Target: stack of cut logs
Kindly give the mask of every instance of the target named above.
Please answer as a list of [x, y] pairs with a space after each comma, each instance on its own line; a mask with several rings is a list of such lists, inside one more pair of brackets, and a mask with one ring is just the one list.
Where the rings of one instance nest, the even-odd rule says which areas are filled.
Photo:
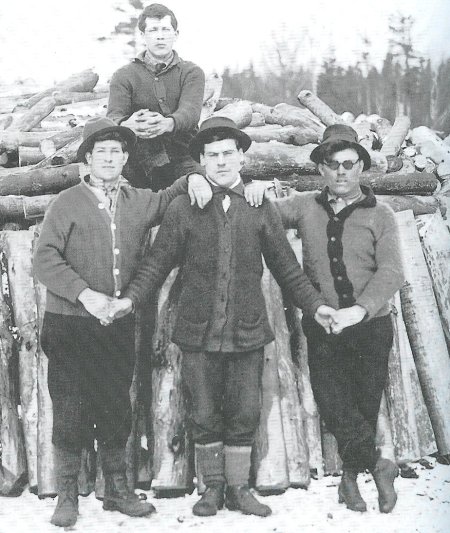
[[[403, 465], [437, 451], [442, 457], [450, 455], [450, 221], [450, 140], [422, 126], [411, 130], [408, 117], [399, 116], [393, 124], [379, 116], [338, 115], [308, 90], [299, 94], [299, 107], [281, 103], [274, 107], [247, 101], [220, 97], [222, 79], [215, 74], [207, 79], [201, 121], [213, 114], [230, 116], [254, 141], [247, 153], [244, 177], [255, 179], [279, 179], [281, 194], [289, 194], [289, 186], [301, 191], [320, 189], [322, 183], [309, 156], [328, 124], [343, 123], [352, 125], [372, 157], [372, 168], [364, 174], [363, 182], [371, 185], [380, 201], [385, 201], [396, 211], [406, 282], [390, 303], [395, 336], [389, 364], [389, 375], [379, 415], [377, 439], [383, 454]], [[54, 452], [51, 441], [52, 407], [47, 385], [47, 360], [39, 341], [46, 291], [32, 276], [32, 256], [42, 216], [56, 193], [77, 183], [86, 168], [74, 162], [84, 123], [91, 116], [106, 113], [107, 90], [94, 90], [99, 76], [86, 70], [28, 99], [0, 98], [0, 234], [0, 414], [0, 495], [19, 495], [26, 483], [41, 497], [55, 494]], [[309, 380], [306, 343], [301, 327], [301, 312], [289, 306], [267, 268], [262, 281], [269, 318], [277, 339], [266, 347], [263, 380], [262, 415], [253, 455], [253, 484], [262, 494], [281, 493], [289, 487], [307, 487], [312, 476], [339, 473], [340, 463], [334, 438], [320, 422]], [[181, 351], [170, 340], [180, 285], [174, 270], [160, 290], [157, 310], [150, 304], [137, 315], [136, 338], [137, 365], [130, 393], [133, 406], [133, 426], [128, 445], [128, 480], [131, 487], [152, 488], [157, 496], [177, 496], [193, 490], [196, 475], [198, 491], [202, 492], [202, 472], [195, 472], [195, 459], [187, 425], [185, 402], [180, 384]], [[87, 448], [83, 453], [79, 481], [80, 495], [94, 491], [100, 499], [103, 493], [101, 453]], [[292, 231], [287, 234], [300, 263], [301, 242]]]

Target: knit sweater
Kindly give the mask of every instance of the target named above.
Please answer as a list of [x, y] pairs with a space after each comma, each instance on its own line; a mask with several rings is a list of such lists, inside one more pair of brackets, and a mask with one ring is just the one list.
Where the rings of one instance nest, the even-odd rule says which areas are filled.
[[325, 299], [327, 304], [337, 309], [355, 304], [362, 305], [368, 312], [366, 319], [385, 315], [389, 312], [388, 301], [401, 286], [404, 281], [399, 250], [398, 231], [393, 211], [388, 205], [378, 202], [370, 189], [362, 186], [366, 198], [345, 208], [335, 215], [328, 203], [327, 188], [320, 194], [313, 192], [302, 193], [294, 192], [288, 197], [272, 201], [281, 215], [285, 227], [297, 229], [302, 242], [304, 271]]
[[174, 51], [174, 57], [170, 64], [161, 73], [155, 74], [141, 58], [137, 57], [132, 62], [116, 71], [111, 80], [107, 116], [118, 124], [129, 118], [133, 113], [141, 109], [148, 109], [174, 119], [174, 132], [165, 134], [160, 138], [146, 140], [138, 139], [143, 148], [148, 145], [150, 152], [153, 145], [158, 145], [162, 142], [170, 161], [178, 159], [188, 154], [188, 144], [196, 132], [201, 113], [205, 81], [205, 77], [202, 69], [193, 63], [182, 59]]
[[[257, 209], [248, 205], [238, 188], [229, 191], [231, 203], [228, 213], [224, 214], [221, 200], [216, 197], [202, 210], [191, 206], [185, 197], [178, 198], [171, 204], [161, 225], [154, 244], [146, 256], [134, 279], [124, 291], [124, 296], [138, 304], [157, 290], [174, 266], [181, 265], [181, 291], [172, 340], [184, 349], [193, 351], [209, 349], [232, 351], [246, 351], [258, 348], [273, 340], [273, 333], [268, 322], [266, 307], [261, 288], [261, 278], [263, 271], [262, 255], [279, 285], [285, 289], [295, 304], [303, 308], [306, 313], [312, 315], [324, 301], [302, 271], [288, 242], [278, 214], [271, 204], [266, 201]], [[221, 320], [223, 334], [222, 339], [226, 344], [216, 344], [217, 330], [215, 320]]]
[[149, 227], [159, 224], [170, 202], [177, 196], [187, 192], [187, 181], [184, 177], [179, 179], [170, 187], [157, 193], [148, 190], [136, 189], [128, 185], [120, 187], [114, 217], [110, 215], [104, 205], [90, 189], [83, 182], [59, 194], [46, 213], [42, 229], [35, 252], [33, 265], [36, 276], [47, 288], [46, 310], [53, 313], [68, 315], [91, 316], [77, 299], [80, 293], [87, 288], [112, 296], [120, 296], [122, 287], [127, 285], [134, 275], [142, 254]]

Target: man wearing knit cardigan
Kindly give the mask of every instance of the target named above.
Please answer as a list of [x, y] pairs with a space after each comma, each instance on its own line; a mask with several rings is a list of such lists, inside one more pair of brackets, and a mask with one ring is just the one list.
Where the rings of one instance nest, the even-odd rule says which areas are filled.
[[203, 211], [191, 206], [181, 198], [174, 201], [168, 209], [150, 253], [144, 259], [135, 277], [117, 303], [117, 313], [130, 311], [133, 302], [136, 306], [160, 286], [173, 267], [179, 263], [182, 287], [172, 339], [183, 351], [182, 374], [190, 405], [190, 419], [198, 466], [208, 489], [193, 508], [194, 514], [204, 516], [214, 515], [224, 505], [224, 490], [226, 485], [225, 505], [230, 509], [261, 516], [268, 516], [272, 511], [256, 499], [248, 488], [251, 450], [260, 415], [260, 392], [264, 346], [275, 339], [268, 321], [264, 298], [261, 290], [262, 256], [275, 278], [297, 306], [301, 306], [307, 315], [315, 318], [327, 328], [333, 309], [324, 305], [324, 300], [302, 271], [288, 242], [279, 217], [270, 202], [265, 202], [256, 210], [245, 202], [240, 171], [244, 162], [244, 153], [251, 144], [251, 139], [228, 118], [216, 117], [204, 121], [190, 147], [193, 158], [200, 161], [213, 188], [213, 199]]
[[396, 465], [384, 458], [378, 457], [375, 446], [376, 425], [381, 398], [387, 375], [388, 358], [392, 343], [392, 328], [388, 302], [404, 281], [399, 253], [398, 233], [393, 211], [385, 204], [377, 201], [371, 189], [360, 184], [361, 173], [370, 167], [370, 155], [358, 142], [356, 132], [347, 125], [332, 125], [325, 130], [322, 143], [312, 151], [311, 156], [324, 180], [325, 186], [321, 193], [295, 193], [274, 201], [286, 227], [296, 228], [302, 241], [304, 271], [329, 305], [338, 310], [333, 318], [332, 334], [328, 335], [306, 315], [303, 321], [304, 332], [307, 337], [311, 383], [321, 416], [336, 438], [343, 463], [343, 475], [339, 490], [339, 500], [355, 511], [366, 512], [366, 504], [358, 491], [357, 473], [367, 469], [372, 471], [379, 494], [379, 510], [388, 514], [393, 508], [397, 500], [392, 482], [398, 473]]
[[116, 125], [109, 119], [100, 117], [87, 121], [83, 134], [84, 140], [78, 151], [78, 160], [88, 164], [90, 172], [79, 184], [61, 193], [54, 201], [46, 214], [34, 258], [34, 270], [37, 277], [47, 288], [47, 300], [41, 342], [48, 359], [48, 385], [53, 404], [53, 443], [55, 447], [56, 470], [58, 489], [58, 504], [51, 520], [56, 526], [69, 527], [76, 523], [78, 510], [78, 491], [77, 480], [83, 446], [92, 446], [94, 425], [101, 452], [105, 481], [103, 509], [119, 511], [130, 516], [142, 516], [155, 511], [150, 503], [144, 502], [128, 489], [125, 472], [125, 447], [131, 427], [131, 409], [129, 393], [134, 367], [134, 321], [131, 315], [118, 320], [110, 327], [103, 327], [113, 298], [118, 297], [135, 273], [149, 228], [159, 224], [172, 199], [186, 193], [202, 207], [212, 197], [210, 185], [200, 176], [181, 177], [170, 187], [157, 193], [133, 188], [120, 175], [136, 136], [130, 129]]
[[111, 80], [107, 116], [115, 122], [133, 130], [137, 137], [136, 155], [129, 160], [126, 177], [136, 187], [147, 187], [158, 190], [171, 184], [176, 177], [195, 172], [202, 172], [200, 165], [191, 158], [188, 149], [189, 143], [196, 133], [202, 107], [205, 79], [202, 69], [194, 63], [181, 59], [173, 48], [178, 36], [178, 24], [174, 13], [162, 4], [152, 4], [144, 8], [138, 20], [138, 27], [146, 43], [146, 50], [138, 55], [132, 62], [116, 71]]

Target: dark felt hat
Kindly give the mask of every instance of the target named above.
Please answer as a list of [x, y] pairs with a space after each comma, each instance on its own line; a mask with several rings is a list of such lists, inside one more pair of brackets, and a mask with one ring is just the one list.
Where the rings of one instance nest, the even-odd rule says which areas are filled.
[[83, 140], [77, 152], [77, 161], [81, 162], [85, 162], [85, 154], [91, 151], [97, 138], [101, 135], [111, 132], [117, 132], [127, 144], [129, 152], [131, 151], [136, 143], [136, 137], [133, 131], [126, 127], [116, 125], [111, 119], [99, 116], [89, 119], [85, 124], [83, 132]]
[[356, 150], [361, 160], [363, 160], [364, 164], [363, 171], [368, 170], [371, 165], [371, 159], [369, 153], [362, 145], [358, 143], [358, 136], [356, 131], [348, 125], [340, 124], [334, 124], [326, 128], [323, 134], [323, 137], [320, 145], [313, 150], [310, 155], [310, 159], [317, 164], [323, 162], [322, 154], [324, 147], [332, 143], [336, 143], [342, 141], [346, 141], [351, 144], [351, 148]]
[[234, 121], [226, 117], [215, 116], [205, 120], [201, 125], [199, 131], [190, 143], [189, 148], [190, 154], [198, 163], [200, 159], [200, 154], [203, 150], [204, 145], [211, 141], [212, 138], [217, 134], [225, 133], [231, 138], [238, 140], [240, 146], [245, 153], [250, 146], [252, 142], [249, 136], [238, 128]]

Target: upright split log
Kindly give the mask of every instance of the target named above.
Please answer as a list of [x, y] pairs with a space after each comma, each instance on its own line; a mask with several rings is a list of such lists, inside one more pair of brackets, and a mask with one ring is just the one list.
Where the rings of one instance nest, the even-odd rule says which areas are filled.
[[154, 448], [153, 463], [153, 475], [152, 488], [155, 492], [157, 497], [169, 497], [180, 496], [193, 491], [193, 473], [191, 469], [190, 450], [186, 425], [186, 415], [185, 400], [181, 383], [181, 365], [182, 353], [179, 347], [170, 341], [175, 320], [180, 289], [180, 279], [176, 280], [179, 269], [175, 269], [166, 280], [161, 289], [158, 301], [158, 317], [154, 340], [155, 351], [154, 356], [152, 391]]
[[[262, 400], [260, 424], [256, 434], [253, 452], [253, 468], [256, 489], [263, 494], [281, 494], [289, 487], [289, 474], [285, 443], [283, 437], [283, 428], [278, 370], [278, 361], [275, 340], [264, 347], [264, 366], [262, 380]], [[270, 271], [265, 267], [261, 284], [265, 298], [270, 299]]]
[[37, 388], [37, 348], [38, 344], [37, 333], [37, 311], [35, 293], [32, 272], [32, 249], [33, 231], [18, 231], [16, 232], [3, 232], [0, 236], [0, 247], [5, 254], [8, 265], [8, 274], [15, 325], [18, 329], [19, 375], [21, 408], [27, 460], [30, 490], [37, 490], [38, 481], [37, 474], [37, 427], [38, 411]]
[[323, 461], [324, 463], [324, 471], [325, 475], [339, 475], [342, 470], [342, 462], [338, 452], [338, 447], [337, 442], [334, 436], [328, 431], [322, 419], [321, 424], [322, 446]]
[[345, 120], [334, 112], [327, 104], [309, 90], [302, 90], [297, 97], [300, 103], [308, 109], [322, 121], [327, 126], [335, 124], [345, 124]]
[[252, 118], [252, 108], [250, 103], [246, 101], [239, 101], [227, 105], [218, 111], [214, 111], [214, 116], [221, 116], [229, 118], [233, 120], [239, 128], [244, 128], [248, 126], [251, 122]]
[[391, 302], [391, 315], [394, 333], [393, 344], [389, 358], [388, 376], [385, 390], [387, 406], [391, 423], [392, 438], [395, 450], [395, 457], [399, 463], [417, 460], [437, 450], [433, 431], [421, 389], [403, 317], [399, 292], [397, 292]]
[[32, 107], [45, 97], [52, 95], [55, 91], [62, 92], [91, 92], [97, 83], [99, 76], [90, 69], [88, 69], [78, 73], [77, 73], [47, 89], [34, 95], [28, 99], [21, 102], [18, 106], [19, 107], [31, 108]]
[[[315, 470], [318, 478], [323, 477], [324, 473], [321, 437], [320, 418], [311, 386], [308, 360], [307, 341], [302, 328], [302, 311], [297, 308], [292, 308], [288, 310], [293, 330], [291, 341], [291, 346], [297, 377], [297, 386], [300, 399], [303, 416], [303, 423], [309, 454], [309, 466], [311, 470]], [[295, 234], [295, 230], [289, 230], [287, 234], [290, 244], [293, 249], [299, 264], [302, 264], [302, 241]]]
[[277, 141], [282, 143], [300, 146], [311, 143], [315, 143], [318, 142], [318, 133], [310, 129], [293, 126], [268, 125], [260, 126], [261, 127], [246, 127], [243, 131], [249, 135], [252, 141], [260, 143], [262, 142]]
[[290, 486], [296, 488], [309, 486], [310, 478], [308, 448], [303, 423], [302, 411], [297, 389], [295, 371], [292, 359], [290, 345], [290, 336], [286, 321], [282, 293], [273, 276], [269, 273], [268, 289], [265, 293], [269, 322], [275, 335], [275, 347], [278, 363], [278, 371], [280, 394], [280, 402], [283, 432]]
[[2, 250], [0, 256], [1, 289], [0, 294], [0, 411], [1, 415], [0, 424], [0, 496], [16, 496], [20, 495], [27, 481], [27, 469], [25, 448], [22, 428], [18, 410], [19, 393], [16, 381], [18, 370], [17, 352], [14, 348], [15, 337], [14, 322], [8, 275], [8, 267], [6, 253]]
[[392, 462], [396, 462], [396, 460], [391, 427], [391, 422], [387, 406], [386, 397], [385, 393], [383, 390], [377, 422], [375, 443], [381, 457], [391, 460]]
[[450, 411], [450, 361], [444, 334], [442, 329], [437, 305], [428, 271], [423, 254], [412, 211], [405, 211], [396, 214], [400, 235], [400, 246], [406, 281], [400, 292], [402, 305], [402, 309], [422, 389], [432, 423], [439, 452], [444, 455], [450, 453], [450, 419], [447, 415]]
[[391, 129], [385, 138], [384, 142], [380, 151], [383, 155], [388, 156], [396, 156], [399, 152], [402, 145], [409, 131], [410, 125], [410, 121], [409, 117], [405, 116], [397, 116]]
[[440, 213], [440, 211], [432, 215], [423, 215], [417, 218], [418, 229], [425, 258], [430, 275], [438, 307], [443, 329], [447, 342], [448, 347], [450, 348], [450, 233]]

